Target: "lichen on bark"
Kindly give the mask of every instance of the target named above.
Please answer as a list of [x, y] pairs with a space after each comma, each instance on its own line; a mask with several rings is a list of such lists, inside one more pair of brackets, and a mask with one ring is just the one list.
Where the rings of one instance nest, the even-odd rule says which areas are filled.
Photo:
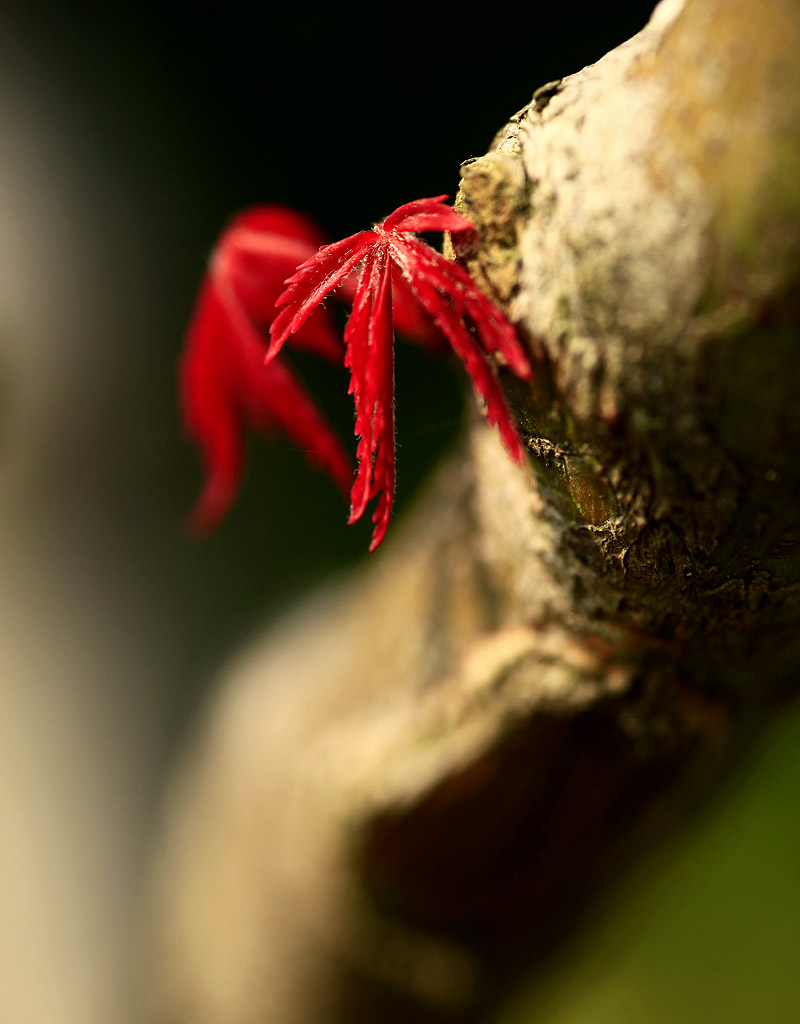
[[468, 263], [502, 297], [542, 362], [532, 392], [509, 381], [537, 470], [561, 516], [569, 567], [592, 592], [600, 614], [628, 617], [638, 626], [667, 635], [693, 622], [704, 627], [748, 613], [737, 602], [781, 603], [797, 580], [795, 561], [775, 557], [797, 530], [797, 467], [791, 437], [797, 438], [797, 308], [800, 121], [797, 15], [791, 3], [770, 3], [750, 25], [751, 4], [664, 3], [646, 30], [587, 70], [548, 87], [498, 136], [492, 153], [465, 166], [460, 203], [480, 224], [485, 245]]

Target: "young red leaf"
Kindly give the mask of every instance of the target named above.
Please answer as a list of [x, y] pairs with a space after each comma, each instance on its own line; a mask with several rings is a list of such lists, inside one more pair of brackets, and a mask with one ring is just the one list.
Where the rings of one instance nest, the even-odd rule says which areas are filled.
[[345, 328], [346, 364], [351, 372], [351, 387], [356, 410], [355, 432], [359, 439], [357, 450], [358, 470], [351, 492], [351, 511], [349, 522], [354, 523], [362, 516], [369, 501], [376, 496], [378, 500], [373, 516], [374, 529], [369, 550], [374, 550], [381, 542], [388, 526], [395, 484], [394, 455], [394, 367], [391, 262], [385, 247], [371, 248], [365, 259], [351, 315]]
[[511, 326], [501, 311], [479, 290], [465, 270], [447, 261], [416, 236], [415, 231], [471, 231], [472, 224], [445, 204], [446, 195], [413, 201], [400, 207], [373, 228], [322, 248], [286, 280], [286, 289], [276, 301], [282, 308], [272, 325], [268, 359], [275, 357], [289, 336], [302, 328], [327, 294], [346, 283], [355, 269], [361, 267], [354, 293], [353, 310], [345, 332], [346, 363], [351, 373], [350, 390], [355, 400], [358, 471], [351, 493], [351, 523], [361, 517], [369, 500], [377, 496], [371, 550], [383, 540], [390, 515], [394, 486], [393, 337], [392, 305], [393, 281], [400, 271], [404, 284], [465, 365], [477, 394], [486, 402], [488, 422], [497, 425], [510, 455], [520, 461], [524, 452], [487, 354], [492, 354], [522, 379], [531, 376], [530, 364]]
[[[212, 256], [188, 330], [186, 343], [179, 367], [180, 399], [185, 432], [200, 448], [205, 470], [204, 488], [188, 519], [195, 532], [209, 533], [222, 521], [238, 491], [244, 464], [244, 432], [247, 427], [263, 433], [278, 429], [306, 451], [308, 460], [330, 474], [345, 494], [353, 479], [351, 463], [333, 433], [282, 358], [266, 363], [265, 334], [275, 315], [275, 301], [283, 290], [283, 281], [299, 263], [313, 255], [323, 240], [317, 227], [305, 217], [283, 207], [259, 207], [237, 217], [222, 236]], [[294, 338], [294, 344], [336, 362], [342, 361], [342, 344], [325, 309], [310, 314]]]

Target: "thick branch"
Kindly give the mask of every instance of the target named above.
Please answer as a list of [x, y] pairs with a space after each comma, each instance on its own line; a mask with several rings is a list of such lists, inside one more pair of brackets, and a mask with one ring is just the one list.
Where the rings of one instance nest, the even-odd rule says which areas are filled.
[[157, 997], [159, 1019], [194, 1024], [481, 1020], [510, 973], [578, 917], [600, 884], [676, 824], [796, 681], [800, 516], [798, 311], [800, 243], [800, 12], [793, 0], [665, 0], [647, 29], [590, 69], [544, 88], [499, 136], [492, 153], [465, 166], [460, 202], [480, 228], [480, 248], [458, 254], [509, 310], [539, 364], [533, 387], [506, 380], [532, 457], [523, 469], [510, 464], [495, 436], [475, 419], [470, 438], [389, 547], [361, 576], [318, 597], [269, 636], [230, 673], [172, 796], [158, 870]]

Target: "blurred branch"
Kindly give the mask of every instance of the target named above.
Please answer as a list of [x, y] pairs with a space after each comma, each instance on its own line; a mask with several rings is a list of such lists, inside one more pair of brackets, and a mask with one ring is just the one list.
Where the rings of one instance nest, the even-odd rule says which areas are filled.
[[497, 440], [476, 418], [468, 440], [391, 543], [359, 576], [316, 597], [233, 667], [172, 792], [157, 869], [156, 998], [158, 1019], [193, 1024], [482, 1020], [514, 974], [569, 933], [600, 887], [675, 827], [797, 685], [800, 488], [797, 336], [800, 251], [800, 12], [793, 0], [665, 0], [644, 31], [591, 68], [540, 90], [497, 138], [493, 152], [464, 166], [460, 203], [480, 228], [480, 249], [459, 254], [487, 289], [505, 303], [538, 363], [534, 384], [505, 380], [532, 457], [523, 469], [510, 465]]

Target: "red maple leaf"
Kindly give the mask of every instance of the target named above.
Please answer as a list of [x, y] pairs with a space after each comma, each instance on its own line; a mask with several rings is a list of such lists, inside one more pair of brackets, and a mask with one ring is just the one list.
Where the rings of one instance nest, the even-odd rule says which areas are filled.
[[[393, 291], [407, 288], [465, 366], [477, 394], [484, 400], [489, 424], [497, 425], [508, 452], [518, 462], [524, 453], [515, 427], [487, 354], [493, 355], [521, 378], [530, 378], [531, 368], [514, 330], [501, 311], [479, 290], [466, 270], [450, 262], [417, 237], [418, 232], [439, 231], [462, 232], [473, 229], [471, 223], [445, 204], [446, 195], [405, 203], [372, 229], [322, 247], [295, 270], [275, 304], [282, 308], [272, 323], [268, 360], [274, 359], [289, 336], [303, 330], [325, 296], [347, 282], [358, 271], [351, 314], [344, 331], [345, 362], [351, 373], [350, 391], [355, 401], [358, 469], [351, 491], [351, 523], [361, 518], [370, 499], [377, 497], [370, 550], [375, 550], [386, 534], [394, 494], [394, 352]], [[406, 309], [406, 298], [398, 305], [395, 299], [394, 309]]]
[[[313, 255], [325, 239], [311, 220], [293, 211], [275, 205], [248, 210], [233, 220], [215, 247], [189, 326], [179, 369], [180, 401], [185, 431], [200, 449], [206, 475], [202, 492], [189, 517], [190, 528], [203, 535], [213, 531], [224, 517], [238, 492], [244, 464], [244, 436], [246, 427], [263, 433], [279, 429], [306, 451], [308, 460], [329, 473], [346, 495], [353, 480], [352, 464], [334, 433], [282, 358], [266, 362], [266, 331], [274, 317], [276, 300], [282, 291], [284, 278], [301, 262]], [[294, 338], [294, 344], [340, 364], [343, 353], [340, 339], [326, 309], [315, 311]]]

